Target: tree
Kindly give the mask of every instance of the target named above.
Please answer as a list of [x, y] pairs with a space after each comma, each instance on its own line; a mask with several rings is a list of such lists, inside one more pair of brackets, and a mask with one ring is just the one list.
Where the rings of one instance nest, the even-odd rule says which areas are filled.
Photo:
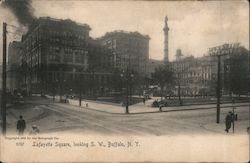
[[125, 87], [124, 82], [124, 80], [122, 76], [123, 74], [124, 76], [125, 72], [121, 71], [118, 69], [114, 69], [112, 73], [110, 84], [110, 88], [111, 86], [115, 92], [121, 92], [123, 87]]
[[158, 85], [160, 87], [161, 91], [161, 99], [162, 101], [164, 87], [168, 87], [172, 85], [173, 84], [175, 80], [173, 71], [167, 66], [161, 66], [156, 68], [154, 73], [152, 73], [152, 77], [153, 83]]
[[232, 93], [240, 95], [240, 94], [247, 93], [248, 81], [248, 70], [249, 66], [248, 59], [248, 55], [247, 51], [243, 51], [239, 54], [235, 54], [231, 55], [229, 59], [225, 61], [225, 88], [231, 93], [232, 91]]

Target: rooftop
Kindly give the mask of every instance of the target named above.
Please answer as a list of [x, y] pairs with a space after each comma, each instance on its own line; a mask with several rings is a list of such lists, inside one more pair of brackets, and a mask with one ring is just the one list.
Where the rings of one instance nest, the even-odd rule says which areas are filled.
[[151, 38], [147, 35], [144, 35], [136, 31], [134, 32], [125, 31], [121, 30], [114, 30], [116, 31], [108, 32], [106, 34], [99, 39], [101, 39], [106, 37], [110, 37], [120, 35], [128, 35], [132, 36], [141, 37], [146, 39], [150, 39]]
[[22, 40], [26, 38], [29, 34], [31, 32], [40, 25], [38, 24], [42, 22], [46, 22], [50, 23], [48, 22], [54, 23], [52, 22], [59, 23], [61, 25], [66, 25], [66, 24], [70, 25], [74, 25], [76, 26], [85, 28], [87, 30], [91, 30], [90, 26], [87, 24], [78, 23], [74, 21], [73, 21], [70, 19], [59, 19], [48, 17], [39, 17], [38, 19], [34, 19], [32, 23], [29, 25], [27, 33], [22, 36]]
[[46, 22], [46, 20], [50, 21], [59, 22], [72, 24], [84, 27], [90, 30], [91, 30], [90, 26], [87, 24], [83, 23], [79, 23], [74, 21], [70, 19], [60, 19], [48, 17], [41, 17], [37, 20], [45, 20]]

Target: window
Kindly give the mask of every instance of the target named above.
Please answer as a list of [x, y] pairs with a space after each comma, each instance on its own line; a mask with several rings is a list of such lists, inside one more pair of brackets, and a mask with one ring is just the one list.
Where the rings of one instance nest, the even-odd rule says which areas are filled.
[[52, 72], [49, 72], [48, 75], [48, 80], [51, 81], [52, 81]]
[[57, 54], [53, 53], [48, 56], [48, 60], [52, 62], [59, 62], [60, 60], [60, 56]]
[[64, 56], [63, 61], [66, 62], [73, 62], [73, 57], [72, 53], [65, 53]]
[[78, 63], [84, 63], [84, 55], [78, 53], [78, 54], [75, 55], [75, 62]]

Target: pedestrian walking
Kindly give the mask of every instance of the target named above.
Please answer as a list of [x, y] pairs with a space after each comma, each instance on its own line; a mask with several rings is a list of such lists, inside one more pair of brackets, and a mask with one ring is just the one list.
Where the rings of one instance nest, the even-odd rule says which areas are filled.
[[229, 112], [226, 117], [225, 119], [225, 123], [226, 127], [225, 131], [228, 133], [230, 128], [231, 128], [232, 118], [232, 114], [233, 113]]
[[20, 115], [19, 118], [18, 122], [17, 120], [17, 124], [16, 128], [18, 132], [19, 135], [23, 135], [24, 131], [26, 127], [26, 123], [25, 120], [24, 120], [22, 115]]
[[143, 103], [145, 106], [145, 97], [143, 97]]

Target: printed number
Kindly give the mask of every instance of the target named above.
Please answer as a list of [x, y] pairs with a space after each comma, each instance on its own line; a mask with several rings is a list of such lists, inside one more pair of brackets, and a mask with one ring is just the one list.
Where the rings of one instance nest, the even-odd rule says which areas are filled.
[[18, 142], [17, 141], [16, 146], [23, 146], [24, 144], [24, 142]]

